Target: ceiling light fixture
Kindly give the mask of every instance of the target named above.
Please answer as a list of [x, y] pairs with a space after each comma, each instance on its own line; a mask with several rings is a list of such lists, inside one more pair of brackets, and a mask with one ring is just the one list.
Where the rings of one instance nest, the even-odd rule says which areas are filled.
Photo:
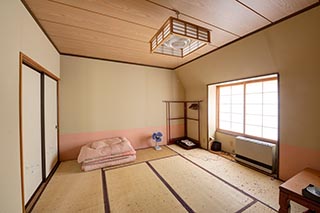
[[[150, 45], [151, 53], [155, 53], [168, 55], [180, 57], [184, 57], [202, 47], [209, 43], [210, 43], [210, 30], [188, 22], [178, 19], [179, 18], [170, 17], [152, 38], [150, 41]], [[180, 14], [176, 11], [177, 16]]]

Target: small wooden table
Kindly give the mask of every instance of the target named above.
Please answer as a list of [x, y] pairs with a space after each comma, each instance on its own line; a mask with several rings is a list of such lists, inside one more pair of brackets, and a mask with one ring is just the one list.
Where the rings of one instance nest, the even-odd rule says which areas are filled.
[[288, 180], [282, 184], [281, 184], [279, 188], [280, 190], [279, 202], [280, 206], [279, 213], [286, 213], [290, 211], [290, 205], [289, 201], [291, 200], [319, 213], [320, 213], [320, 203], [314, 201], [307, 198], [302, 195], [302, 189], [306, 188], [309, 184], [314, 184], [312, 185], [320, 186], [320, 171], [315, 170], [308, 168], [307, 168], [302, 171]]

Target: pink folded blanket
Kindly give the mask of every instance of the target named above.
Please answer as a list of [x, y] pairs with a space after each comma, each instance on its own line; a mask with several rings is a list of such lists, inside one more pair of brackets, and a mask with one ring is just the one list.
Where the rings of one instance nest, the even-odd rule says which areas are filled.
[[136, 155], [131, 155], [121, 158], [115, 159], [111, 161], [102, 162], [93, 164], [88, 164], [84, 163], [81, 165], [81, 169], [84, 171], [89, 171], [106, 167], [111, 166], [122, 164], [134, 161], [136, 159]]
[[115, 159], [121, 159], [125, 158], [129, 156], [135, 155], [137, 153], [134, 151], [130, 151], [125, 153], [114, 155], [108, 156], [104, 156], [88, 160], [83, 161], [82, 163], [85, 164], [93, 164], [103, 162], [111, 161]]
[[80, 153], [78, 157], [78, 163], [88, 163], [97, 161], [99, 162], [110, 159], [128, 155], [134, 155], [137, 153], [136, 152], [133, 148], [130, 143], [126, 138], [122, 137], [113, 137], [115, 138], [110, 138], [92, 142], [86, 145], [81, 148]]

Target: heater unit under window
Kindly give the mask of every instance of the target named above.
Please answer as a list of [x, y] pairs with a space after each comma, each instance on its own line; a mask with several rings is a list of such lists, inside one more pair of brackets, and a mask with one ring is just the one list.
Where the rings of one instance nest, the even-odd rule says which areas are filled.
[[240, 136], [239, 135], [236, 139], [235, 148], [236, 160], [246, 164], [257, 168], [270, 174], [274, 172], [275, 166], [275, 155], [276, 145], [271, 143], [261, 141], [248, 138]]

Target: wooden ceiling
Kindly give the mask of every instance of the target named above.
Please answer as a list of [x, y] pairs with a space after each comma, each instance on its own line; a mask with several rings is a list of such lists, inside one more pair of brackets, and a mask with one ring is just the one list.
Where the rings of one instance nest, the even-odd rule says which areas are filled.
[[[298, 12], [319, 4], [319, 0], [191, 0], [75, 0], [22, 0], [46, 34], [61, 54], [74, 55], [153, 66], [169, 68], [173, 69], [240, 38]], [[175, 9], [180, 12], [179, 18], [211, 30], [211, 43], [197, 51], [183, 58], [150, 53], [149, 41], [152, 37], [170, 16], [176, 17]]]

